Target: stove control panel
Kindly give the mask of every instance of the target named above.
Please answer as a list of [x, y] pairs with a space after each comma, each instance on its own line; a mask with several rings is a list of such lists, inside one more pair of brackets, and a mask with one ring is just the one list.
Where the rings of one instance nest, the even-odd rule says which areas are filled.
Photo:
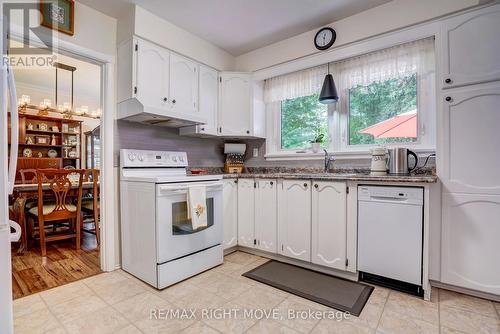
[[188, 163], [186, 152], [162, 151], [136, 150], [128, 149], [120, 149], [120, 163], [121, 167], [187, 167]]

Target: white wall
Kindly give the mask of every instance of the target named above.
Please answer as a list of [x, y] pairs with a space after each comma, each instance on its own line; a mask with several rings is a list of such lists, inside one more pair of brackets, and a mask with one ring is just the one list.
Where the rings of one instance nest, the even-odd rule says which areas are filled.
[[234, 70], [235, 59], [232, 55], [201, 38], [192, 34], [149, 12], [140, 7], [135, 6], [135, 24], [134, 31], [136, 35], [142, 37], [167, 48], [180, 54], [219, 70]]
[[[329, 25], [337, 31], [337, 38], [334, 46], [337, 47], [422, 22], [479, 4], [479, 0], [393, 0], [393, 1], [335, 22]], [[236, 57], [236, 69], [243, 71], [254, 71], [286, 62], [298, 58], [315, 54], [320, 52], [314, 47], [313, 40], [318, 28]]]

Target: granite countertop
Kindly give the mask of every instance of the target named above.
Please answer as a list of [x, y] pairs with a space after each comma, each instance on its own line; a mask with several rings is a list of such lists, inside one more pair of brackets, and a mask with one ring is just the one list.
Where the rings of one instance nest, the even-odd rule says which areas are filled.
[[231, 174], [223, 174], [223, 178], [256, 178], [289, 179], [303, 179], [326, 180], [358, 181], [392, 182], [415, 183], [436, 183], [438, 179], [436, 175], [426, 174], [421, 174], [402, 176], [393, 175], [377, 176], [372, 176], [367, 173], [304, 173], [300, 172], [296, 173], [275, 173], [272, 172], [268, 173], [253, 173]]

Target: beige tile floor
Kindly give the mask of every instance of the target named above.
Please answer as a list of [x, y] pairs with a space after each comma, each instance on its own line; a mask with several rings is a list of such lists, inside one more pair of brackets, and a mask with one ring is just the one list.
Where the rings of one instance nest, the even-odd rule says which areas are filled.
[[[440, 333], [444, 334], [459, 333], [500, 333], [500, 304], [444, 290], [434, 290], [432, 302], [427, 302], [418, 298], [383, 288], [376, 287], [360, 316], [342, 320], [305, 318], [301, 319], [287, 319], [288, 310], [311, 310], [324, 311], [333, 310], [326, 307], [245, 278], [241, 274], [265, 262], [263, 258], [241, 252], [237, 252], [227, 256], [223, 265], [161, 291], [155, 290], [121, 270], [102, 274], [26, 297], [14, 301], [15, 333], [130, 333], [282, 333]], [[259, 320], [239, 314], [234, 318], [216, 319], [204, 316], [202, 309], [248, 310], [257, 309], [274, 309], [286, 316]], [[151, 309], [168, 310], [181, 310], [182, 308], [196, 309], [195, 318], [150, 320]]]

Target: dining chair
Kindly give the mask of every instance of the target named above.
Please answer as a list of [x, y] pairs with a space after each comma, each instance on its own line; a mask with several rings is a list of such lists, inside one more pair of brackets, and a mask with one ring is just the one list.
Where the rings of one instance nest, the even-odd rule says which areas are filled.
[[18, 254], [24, 252], [27, 248], [27, 231], [26, 226], [25, 213], [23, 209], [26, 202], [26, 198], [22, 197], [17, 197], [13, 202], [12, 206], [9, 206], [9, 219], [14, 221], [18, 223], [21, 227], [21, 245], [18, 249]]
[[[85, 170], [43, 169], [37, 170], [38, 193], [38, 205], [28, 211], [31, 217], [31, 222], [38, 221], [38, 231], [42, 256], [46, 257], [46, 243], [52, 241], [76, 238], [76, 249], [79, 250], [81, 240], [80, 231], [83, 176]], [[69, 221], [70, 223], [65, 231], [58, 231], [48, 234], [45, 228], [62, 221]]]
[[21, 178], [22, 185], [23, 184], [29, 184], [36, 183], [36, 169], [20, 169], [19, 171]]
[[98, 246], [100, 243], [100, 200], [99, 181], [100, 171], [97, 169], [86, 169], [84, 176], [84, 182], [92, 182], [93, 185], [92, 189], [92, 193], [91, 197], [87, 197], [82, 200], [82, 210], [90, 214], [94, 226], [94, 230], [89, 230], [83, 229], [83, 224], [84, 222], [82, 218], [82, 228], [84, 231], [92, 233], [96, 235], [96, 239]]

